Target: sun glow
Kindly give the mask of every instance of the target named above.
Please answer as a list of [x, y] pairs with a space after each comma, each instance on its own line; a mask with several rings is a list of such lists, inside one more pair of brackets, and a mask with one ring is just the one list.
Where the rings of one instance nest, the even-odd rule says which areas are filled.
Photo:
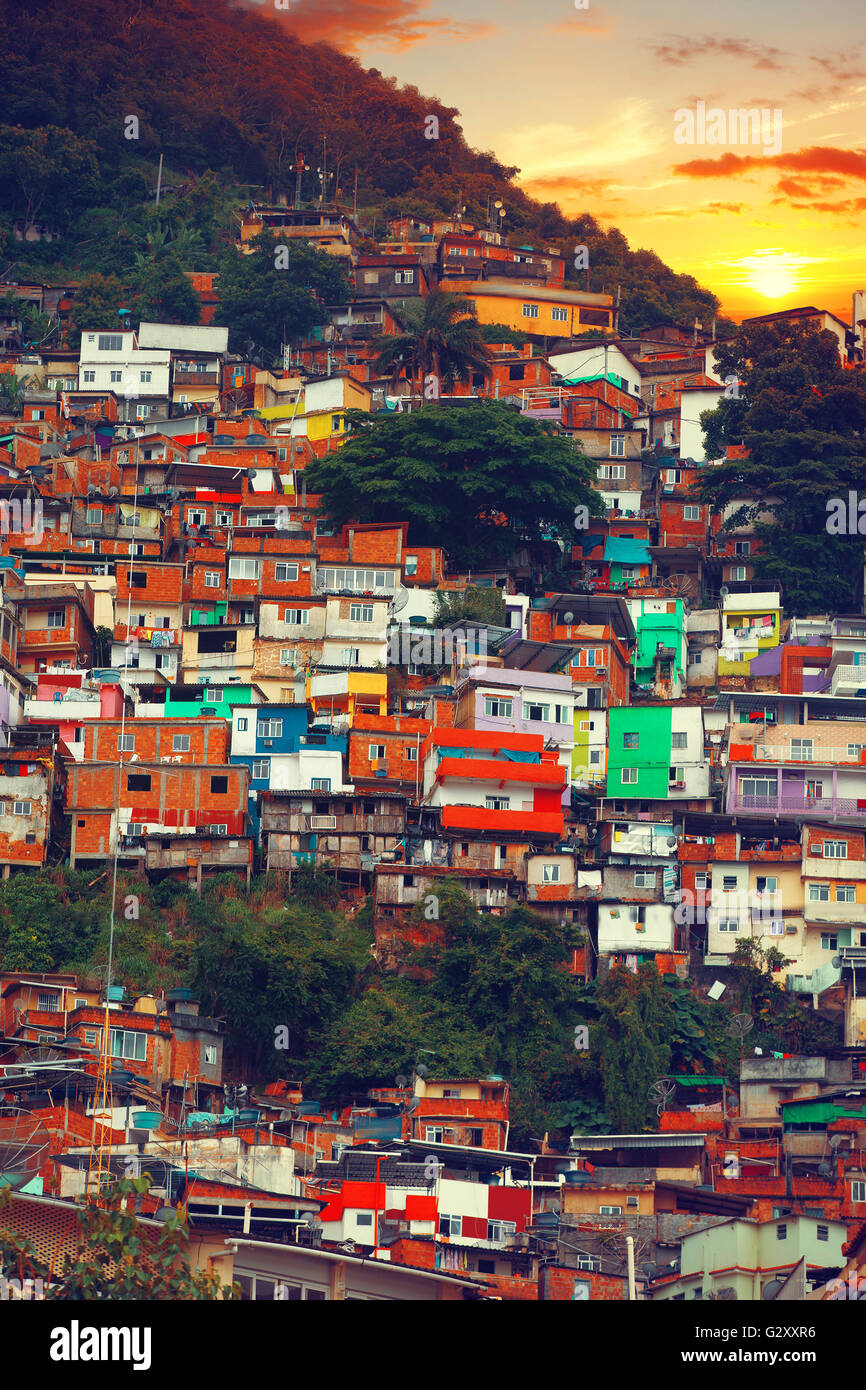
[[784, 253], [772, 251], [758, 253], [743, 259], [744, 283], [753, 291], [766, 299], [775, 300], [782, 299], [796, 293], [800, 287], [800, 258]]

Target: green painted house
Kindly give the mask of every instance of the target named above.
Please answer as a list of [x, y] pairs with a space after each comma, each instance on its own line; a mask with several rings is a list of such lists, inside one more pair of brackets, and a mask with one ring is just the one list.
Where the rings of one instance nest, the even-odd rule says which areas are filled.
[[651, 689], [656, 681], [658, 659], [659, 663], [658, 674], [660, 679], [670, 683], [670, 694], [675, 699], [681, 694], [685, 683], [685, 666], [687, 654], [686, 618], [683, 601], [679, 599], [673, 600], [641, 598], [630, 598], [626, 600], [636, 631], [637, 640], [632, 659], [635, 683], [640, 687]]

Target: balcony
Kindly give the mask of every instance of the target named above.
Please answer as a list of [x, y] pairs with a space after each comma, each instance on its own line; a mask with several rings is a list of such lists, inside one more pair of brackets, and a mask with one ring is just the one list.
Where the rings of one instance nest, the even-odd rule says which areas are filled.
[[830, 692], [832, 695], [851, 696], [866, 695], [866, 666], [856, 665], [840, 665], [832, 672]]
[[866, 766], [866, 724], [858, 735], [864, 742], [829, 746], [814, 743], [810, 753], [804, 755], [804, 749], [797, 753], [792, 753], [792, 742], [789, 738], [779, 744], [739, 742], [732, 738], [729, 750], [729, 762], [766, 762], [789, 765], [825, 767], [837, 766], [843, 764]]
[[562, 812], [540, 812], [509, 810], [495, 810], [475, 805], [453, 805], [442, 807], [442, 829], [479, 830], [514, 833], [529, 840], [535, 834], [547, 837], [562, 838], [564, 824]]
[[731, 796], [727, 813], [763, 815], [767, 814], [808, 817], [821, 817], [833, 819], [846, 818], [863, 819], [866, 815], [866, 799], [857, 799], [837, 797], [808, 797], [801, 790], [799, 794], [784, 792], [769, 796], [763, 796], [739, 793]]
[[217, 372], [194, 372], [175, 370], [173, 378], [173, 387], [199, 387], [216, 388], [219, 383], [219, 377]]

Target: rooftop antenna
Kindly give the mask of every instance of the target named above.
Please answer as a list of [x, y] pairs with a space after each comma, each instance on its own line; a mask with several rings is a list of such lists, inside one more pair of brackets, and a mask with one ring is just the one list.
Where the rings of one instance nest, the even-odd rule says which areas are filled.
[[670, 1079], [662, 1077], [656, 1080], [649, 1089], [647, 1094], [650, 1099], [656, 1102], [656, 1112], [659, 1117], [665, 1110], [668, 1102], [676, 1089], [676, 1083]]

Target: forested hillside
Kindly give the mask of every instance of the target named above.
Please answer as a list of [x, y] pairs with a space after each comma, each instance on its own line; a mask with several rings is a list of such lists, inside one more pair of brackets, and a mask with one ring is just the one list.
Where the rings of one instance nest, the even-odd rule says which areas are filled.
[[[236, 202], [294, 188], [293, 167], [300, 151], [306, 157], [305, 200], [318, 195], [324, 140], [332, 194], [352, 203], [357, 170], [359, 221], [370, 231], [398, 212], [430, 217], [465, 203], [467, 217], [484, 224], [491, 199], [508, 199], [510, 233], [516, 242], [586, 243], [592, 269], [571, 274], [582, 288], [622, 290], [621, 328], [632, 331], [661, 317], [710, 322], [719, 302], [690, 277], [675, 275], [651, 250], [632, 251], [619, 230], [599, 228], [589, 209], [577, 219], [566, 219], [555, 204], [530, 200], [513, 182], [519, 171], [468, 147], [455, 111], [323, 44], [305, 45], [265, 16], [235, 8], [225, 0], [82, 0], [59, 5], [53, 0], [0, 0], [0, 43], [5, 56], [0, 134], [0, 226], [3, 269], [15, 264], [15, 274], [112, 272], [126, 278], [154, 232], [153, 198], [159, 154], [163, 154], [168, 197], [161, 206], [158, 230], [167, 227], [183, 269], [215, 269]], [[49, 225], [60, 239], [24, 247], [11, 236], [14, 223]], [[439, 119], [439, 140], [425, 139], [425, 116]], [[137, 138], [129, 138], [128, 116], [138, 117]]]

